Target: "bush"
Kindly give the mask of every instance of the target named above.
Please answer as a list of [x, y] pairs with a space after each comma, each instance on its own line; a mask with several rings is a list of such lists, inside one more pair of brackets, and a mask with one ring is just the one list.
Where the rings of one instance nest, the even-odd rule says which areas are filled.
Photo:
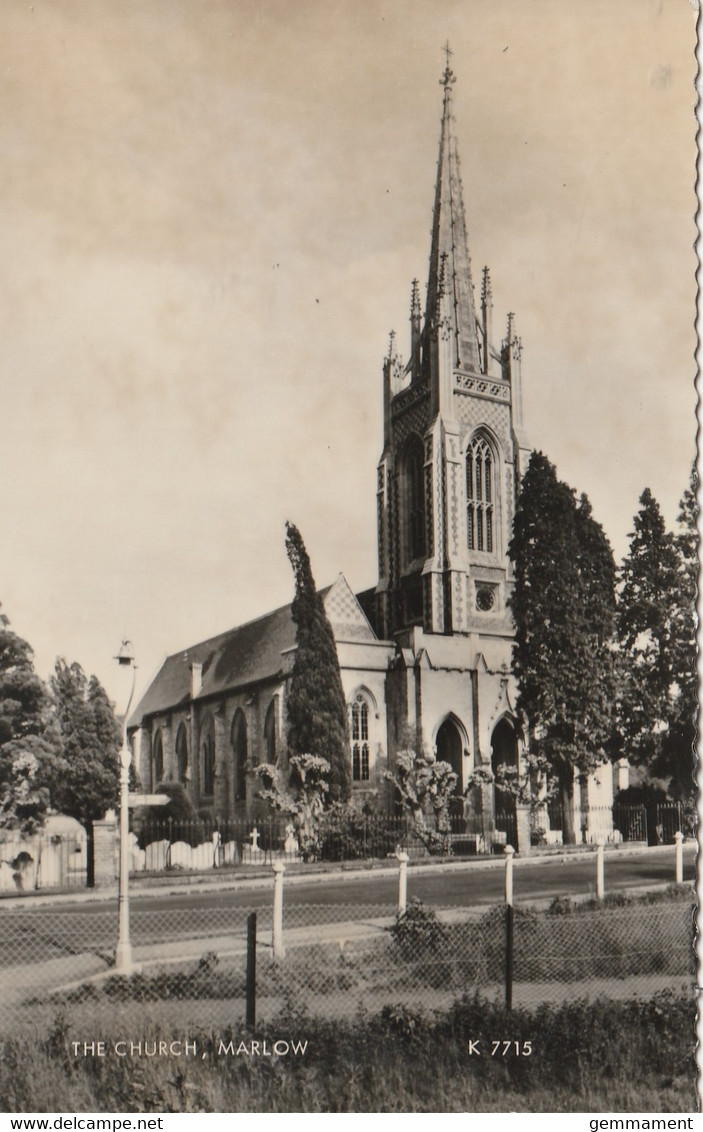
[[155, 793], [165, 795], [169, 798], [168, 804], [158, 808], [142, 807], [136, 810], [132, 816], [132, 828], [137, 836], [139, 847], [143, 849], [152, 842], [168, 838], [169, 842], [183, 841], [192, 846], [197, 846], [209, 839], [210, 834], [206, 825], [196, 812], [183, 784], [171, 781], [162, 783], [156, 788]]
[[320, 860], [339, 861], [378, 858], [384, 858], [395, 850], [398, 839], [398, 829], [386, 816], [360, 810], [352, 805], [337, 804], [326, 811], [321, 819], [320, 838]]
[[446, 946], [448, 938], [448, 928], [440, 923], [436, 914], [432, 909], [426, 908], [422, 901], [414, 898], [409, 905], [405, 913], [398, 914], [395, 922], [389, 930], [393, 941], [403, 959], [410, 961], [420, 959], [429, 955], [435, 956]]

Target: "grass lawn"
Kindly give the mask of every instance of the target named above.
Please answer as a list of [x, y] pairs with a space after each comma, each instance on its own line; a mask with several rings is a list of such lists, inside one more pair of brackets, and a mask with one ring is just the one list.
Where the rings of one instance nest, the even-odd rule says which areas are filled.
[[[695, 1005], [692, 995], [663, 994], [650, 1000], [578, 1002], [509, 1012], [480, 998], [466, 998], [445, 1011], [425, 1013], [398, 1006], [348, 1019], [316, 1019], [294, 1005], [257, 1029], [254, 1037], [271, 1052], [278, 1041], [279, 1056], [251, 1056], [251, 1036], [242, 1027], [204, 1028], [192, 1022], [178, 1033], [153, 1021], [127, 1030], [116, 1016], [83, 1034], [80, 1040], [105, 1041], [105, 1056], [75, 1054], [71, 1043], [76, 1037], [60, 1014], [45, 1041], [22, 1037], [6, 1040], [0, 1065], [0, 1093], [6, 1100], [7, 1111], [252, 1112], [658, 1111], [695, 1112]], [[114, 1045], [117, 1040], [170, 1043], [176, 1037], [196, 1044], [197, 1055], [117, 1056]], [[285, 1043], [308, 1042], [303, 1055], [286, 1054]], [[512, 1043], [508, 1055], [490, 1056], [495, 1041]], [[470, 1039], [480, 1042], [481, 1057], [468, 1053]]]

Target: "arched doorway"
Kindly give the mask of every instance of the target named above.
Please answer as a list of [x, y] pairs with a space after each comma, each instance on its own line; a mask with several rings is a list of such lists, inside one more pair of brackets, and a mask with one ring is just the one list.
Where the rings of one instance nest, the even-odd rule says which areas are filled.
[[[491, 765], [494, 775], [500, 775], [505, 768], [518, 768], [518, 748], [516, 731], [510, 720], [504, 717], [496, 724], [491, 739]], [[514, 845], [516, 810], [515, 796], [511, 791], [497, 784], [495, 788], [495, 813], [496, 829], [506, 832], [509, 842]]]
[[450, 818], [455, 819], [462, 817], [464, 808], [463, 801], [464, 780], [463, 767], [464, 737], [456, 721], [448, 716], [439, 727], [436, 738], [436, 753], [437, 761], [447, 762], [457, 776], [457, 780], [454, 791], [454, 798], [450, 800], [449, 809]]

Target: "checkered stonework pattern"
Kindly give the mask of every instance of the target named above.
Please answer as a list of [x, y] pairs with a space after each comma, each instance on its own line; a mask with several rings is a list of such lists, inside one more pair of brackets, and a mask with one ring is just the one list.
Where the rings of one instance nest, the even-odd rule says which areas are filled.
[[370, 640], [374, 639], [373, 633], [354, 595], [344, 579], [340, 576], [327, 593], [324, 603], [328, 618], [335, 631], [336, 639]]

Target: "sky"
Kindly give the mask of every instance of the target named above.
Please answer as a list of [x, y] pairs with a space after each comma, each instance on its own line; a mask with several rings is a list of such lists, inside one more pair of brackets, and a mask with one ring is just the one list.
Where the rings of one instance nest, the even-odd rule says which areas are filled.
[[3, 0], [0, 46], [0, 498], [0, 603], [14, 630], [30, 642], [43, 678], [60, 655], [98, 676], [120, 709], [125, 685], [113, 659], [125, 635], [135, 644], [141, 690], [167, 655], [291, 600], [294, 583], [283, 545], [286, 518], [300, 526], [319, 586], [343, 573], [356, 591], [376, 582], [375, 470], [382, 444], [382, 364], [391, 328], [408, 357], [410, 280], [426, 282], [441, 107], [442, 44], [451, 45], [454, 105], [475, 288], [484, 263], [491, 267], [496, 345], [511, 310], [522, 342], [525, 418], [529, 441], [555, 463], [561, 478], [588, 495], [619, 559], [626, 551], [639, 496], [649, 485], [672, 527], [695, 453], [694, 331], [695, 9], [685, 0], [524, 0], [112, 0]]

